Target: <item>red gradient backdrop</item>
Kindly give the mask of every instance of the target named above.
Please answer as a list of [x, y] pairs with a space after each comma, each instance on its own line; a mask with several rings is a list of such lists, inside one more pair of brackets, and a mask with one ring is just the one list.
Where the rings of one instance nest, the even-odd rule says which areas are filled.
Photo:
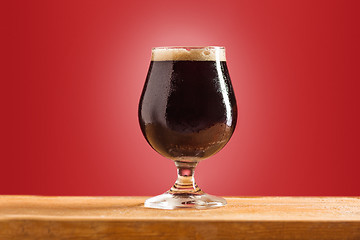
[[286, 0], [260, 1], [109, 1], [40, 1], [12, 1], [1, 3], [1, 57], [0, 194], [83, 195], [155, 195], [166, 191], [175, 180], [175, 167], [172, 161], [163, 158], [148, 146], [140, 131], [137, 116], [137, 106], [150, 61], [150, 49], [155, 46], [180, 45], [221, 45], [226, 47], [228, 64], [239, 107], [239, 119], [236, 131], [227, 146], [215, 156], [200, 163], [197, 170], [197, 183], [207, 192], [220, 195], [360, 195], [359, 109], [360, 97], [359, 1], [290, 1]]

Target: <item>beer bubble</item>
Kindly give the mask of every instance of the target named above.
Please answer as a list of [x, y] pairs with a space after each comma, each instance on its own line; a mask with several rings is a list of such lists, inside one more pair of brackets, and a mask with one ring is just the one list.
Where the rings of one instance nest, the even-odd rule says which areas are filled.
[[207, 50], [202, 53], [206, 56], [210, 54], [210, 51]]

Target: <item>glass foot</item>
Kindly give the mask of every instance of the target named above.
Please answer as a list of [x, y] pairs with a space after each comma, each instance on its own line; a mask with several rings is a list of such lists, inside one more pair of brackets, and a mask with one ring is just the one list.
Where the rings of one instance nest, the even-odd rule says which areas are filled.
[[186, 208], [191, 209], [205, 209], [218, 207], [225, 206], [227, 203], [224, 198], [218, 197], [211, 195], [205, 193], [200, 195], [192, 194], [173, 194], [166, 192], [167, 193], [150, 198], [146, 200], [144, 206], [148, 208], [167, 209], [182, 209]]

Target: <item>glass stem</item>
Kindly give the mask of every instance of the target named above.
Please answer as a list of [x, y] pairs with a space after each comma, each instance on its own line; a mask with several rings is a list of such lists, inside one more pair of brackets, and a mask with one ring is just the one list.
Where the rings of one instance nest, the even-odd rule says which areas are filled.
[[189, 162], [175, 161], [175, 164], [177, 168], [178, 177], [175, 183], [171, 189], [168, 192], [172, 194], [194, 194], [199, 195], [203, 194], [203, 193], [196, 183], [195, 184], [194, 173], [195, 167], [197, 166], [198, 162]]

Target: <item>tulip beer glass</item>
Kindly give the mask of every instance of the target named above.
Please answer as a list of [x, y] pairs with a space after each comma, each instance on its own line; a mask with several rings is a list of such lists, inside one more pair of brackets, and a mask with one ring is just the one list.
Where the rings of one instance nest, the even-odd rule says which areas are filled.
[[152, 49], [152, 57], [148, 73], [139, 104], [139, 120], [141, 129], [144, 136], [153, 149], [163, 156], [174, 161], [178, 171], [178, 179], [170, 190], [163, 194], [146, 200], [144, 207], [166, 209], [189, 208], [203, 209], [222, 206], [227, 203], [225, 199], [204, 193], [196, 184], [194, 180], [194, 170], [199, 161], [208, 158], [222, 149], [229, 140], [235, 128], [237, 117], [237, 106], [227, 67], [224, 47], [208, 46], [210, 47], [160, 47]]

